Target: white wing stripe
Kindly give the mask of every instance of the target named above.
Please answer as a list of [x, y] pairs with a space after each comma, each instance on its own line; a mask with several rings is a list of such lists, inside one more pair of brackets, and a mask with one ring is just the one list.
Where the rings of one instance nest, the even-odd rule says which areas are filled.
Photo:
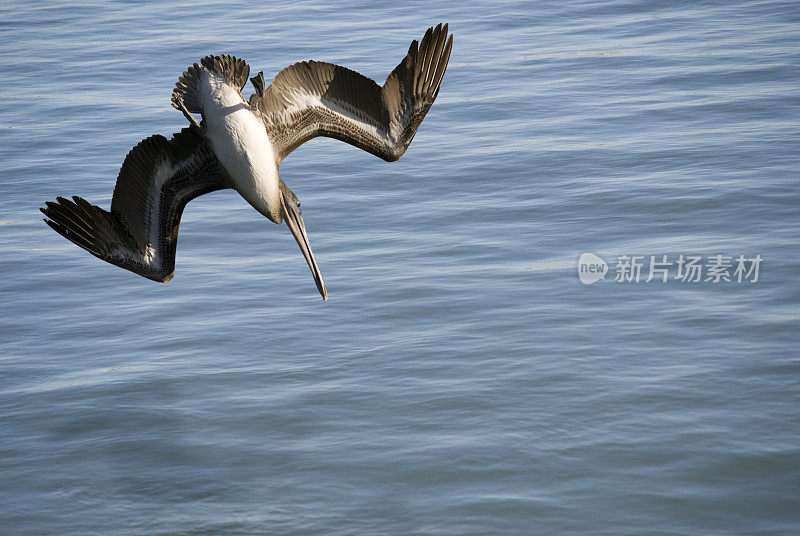
[[281, 112], [279, 116], [283, 119], [291, 117], [292, 114], [301, 112], [306, 109], [311, 107], [324, 109], [334, 113], [342, 119], [363, 130], [373, 136], [385, 140], [387, 136], [385, 132], [380, 127], [368, 122], [364, 118], [334, 102], [330, 100], [324, 100], [316, 95], [301, 91], [299, 87], [297, 91], [293, 91], [290, 95], [292, 105]]

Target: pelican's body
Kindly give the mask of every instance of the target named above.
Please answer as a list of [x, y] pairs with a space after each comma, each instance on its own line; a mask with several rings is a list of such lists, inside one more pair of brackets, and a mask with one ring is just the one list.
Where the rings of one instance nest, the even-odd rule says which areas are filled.
[[281, 223], [278, 170], [272, 146], [262, 121], [237, 90], [227, 83], [224, 77], [210, 70], [203, 70], [199, 90], [205, 127], [205, 135], [232, 183], [232, 187], [260, 213], [276, 223]]
[[[106, 211], [76, 196], [46, 203], [45, 222], [62, 235], [99, 258], [155, 281], [165, 282], [173, 278], [179, 221], [186, 203], [202, 194], [224, 188], [234, 188], [252, 207], [275, 223], [286, 222], [307, 262], [323, 300], [328, 296], [309, 242], [297, 197], [278, 176], [279, 163], [303, 142], [320, 135], [342, 140], [391, 162], [403, 155], [438, 93], [453, 44], [446, 25], [428, 29], [421, 42], [413, 41], [406, 56], [387, 78], [383, 86], [349, 69], [328, 63], [312, 61], [297, 63], [281, 71], [267, 88], [262, 73], [250, 79], [256, 91], [247, 101], [242, 94], [251, 68], [242, 60], [229, 55], [207, 56], [184, 71], [173, 92], [172, 103], [191, 123], [169, 140], [157, 134], [140, 142], [126, 157], [117, 179], [110, 211]], [[192, 114], [202, 114], [201, 123]]]

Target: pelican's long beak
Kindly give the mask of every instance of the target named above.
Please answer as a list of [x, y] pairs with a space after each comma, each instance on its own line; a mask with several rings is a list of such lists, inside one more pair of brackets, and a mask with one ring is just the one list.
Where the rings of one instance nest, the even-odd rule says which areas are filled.
[[316, 287], [322, 296], [323, 300], [327, 301], [327, 292], [318, 266], [311, 248], [299, 205], [286, 198], [281, 191], [281, 201], [284, 218], [290, 230], [298, 244], [310, 268], [315, 281]]

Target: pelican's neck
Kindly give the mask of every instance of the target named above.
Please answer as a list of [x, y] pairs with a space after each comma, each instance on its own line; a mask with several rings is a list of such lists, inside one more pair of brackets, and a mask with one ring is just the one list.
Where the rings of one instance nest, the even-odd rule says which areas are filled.
[[245, 101], [239, 91], [230, 85], [224, 77], [208, 69], [204, 69], [200, 90], [205, 130], [205, 134], [222, 165], [230, 177], [233, 187], [258, 211], [275, 222], [282, 221], [278, 172], [273, 149], [262, 121]]

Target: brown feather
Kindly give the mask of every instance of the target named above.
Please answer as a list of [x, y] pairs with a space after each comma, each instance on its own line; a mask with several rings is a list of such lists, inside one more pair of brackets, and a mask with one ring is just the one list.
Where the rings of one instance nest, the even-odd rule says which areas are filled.
[[145, 139], [130, 151], [122, 166], [113, 195], [110, 211], [106, 211], [76, 196], [71, 200], [59, 197], [41, 210], [47, 218], [46, 223], [58, 233], [101, 259], [150, 279], [163, 282], [172, 278], [174, 267], [178, 228], [183, 209], [190, 200], [204, 193], [227, 187], [227, 183], [220, 169], [218, 161], [200, 133], [194, 128], [188, 128], [176, 134], [170, 140], [158, 135]]
[[317, 136], [327, 136], [347, 142], [389, 161], [396, 160], [405, 152], [418, 127], [437, 95], [448, 61], [452, 43], [452, 35], [448, 36], [448, 26], [440, 24], [428, 29], [419, 46], [416, 40], [412, 41], [406, 56], [387, 78], [383, 86], [378, 86], [374, 81], [347, 68], [328, 63], [312, 61], [297, 63], [282, 70], [261, 97], [252, 96], [249, 102], [260, 110], [279, 162], [305, 141]]

